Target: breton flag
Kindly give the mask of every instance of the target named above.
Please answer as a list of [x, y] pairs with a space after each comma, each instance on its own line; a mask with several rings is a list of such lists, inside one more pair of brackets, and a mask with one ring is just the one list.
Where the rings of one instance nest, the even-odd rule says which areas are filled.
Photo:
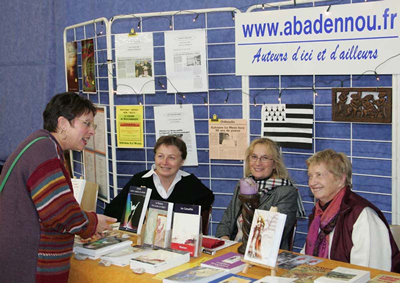
[[293, 148], [312, 149], [313, 111], [313, 105], [309, 104], [265, 104], [262, 108], [262, 126], [261, 130], [262, 136], [273, 140], [283, 147]]

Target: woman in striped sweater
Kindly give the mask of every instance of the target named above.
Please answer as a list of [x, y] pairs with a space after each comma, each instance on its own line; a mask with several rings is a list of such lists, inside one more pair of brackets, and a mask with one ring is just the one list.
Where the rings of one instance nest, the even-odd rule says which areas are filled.
[[[89, 100], [74, 93], [62, 93], [53, 97], [43, 113], [44, 129], [36, 131], [23, 141], [9, 157], [4, 166], [0, 181], [0, 244], [1, 248], [0, 257], [0, 282], [67, 282], [70, 266], [70, 262], [75, 234], [79, 235], [84, 238], [90, 237], [97, 233], [101, 235], [103, 231], [110, 228], [107, 222], [116, 222], [114, 218], [83, 211], [75, 200], [69, 174], [64, 166], [63, 151], [68, 150], [82, 151], [90, 137], [94, 135], [96, 126], [93, 122], [96, 109]], [[25, 147], [32, 142], [33, 143], [24, 151]], [[11, 168], [11, 173], [7, 174]]]

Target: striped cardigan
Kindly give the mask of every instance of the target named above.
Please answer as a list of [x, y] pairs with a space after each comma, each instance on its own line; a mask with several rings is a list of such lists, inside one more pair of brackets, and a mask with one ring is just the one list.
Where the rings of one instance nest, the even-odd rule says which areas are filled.
[[5, 163], [3, 170], [4, 176], [12, 162], [25, 145], [39, 136], [45, 136], [50, 137], [36, 142], [22, 155], [9, 178], [3, 191], [0, 195], [0, 245], [2, 249], [0, 256], [0, 282], [67, 282], [75, 233], [84, 238], [90, 237], [94, 234], [97, 224], [97, 217], [95, 213], [82, 211], [74, 198], [69, 174], [65, 169], [62, 149], [54, 138], [48, 131], [39, 130], [23, 141]]

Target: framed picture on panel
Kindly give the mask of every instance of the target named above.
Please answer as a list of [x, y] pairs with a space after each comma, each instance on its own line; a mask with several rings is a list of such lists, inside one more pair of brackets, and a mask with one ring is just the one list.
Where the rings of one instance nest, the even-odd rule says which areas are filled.
[[358, 122], [383, 123], [392, 123], [392, 88], [332, 88], [332, 120], [335, 121]]

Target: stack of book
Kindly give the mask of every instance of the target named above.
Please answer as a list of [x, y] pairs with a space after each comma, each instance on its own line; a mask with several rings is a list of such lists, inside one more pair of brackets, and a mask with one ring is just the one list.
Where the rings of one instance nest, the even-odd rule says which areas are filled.
[[154, 249], [149, 252], [142, 254], [138, 256], [134, 256], [130, 261], [130, 267], [132, 270], [143, 269], [145, 273], [155, 274], [186, 263], [190, 261], [190, 254], [187, 252], [176, 250], [168, 249]]
[[74, 252], [77, 253], [89, 256], [90, 259], [97, 259], [106, 254], [124, 249], [132, 245], [132, 241], [126, 238], [121, 238], [114, 235], [111, 235], [106, 237], [92, 241], [79, 245], [79, 244], [74, 246]]
[[128, 266], [130, 265], [130, 261], [133, 257], [137, 257], [144, 254], [148, 253], [153, 250], [151, 246], [149, 245], [145, 245], [141, 246], [137, 245], [136, 246], [130, 247], [114, 252], [106, 254], [105, 255], [100, 257], [101, 260], [106, 261], [114, 265], [121, 266]]

